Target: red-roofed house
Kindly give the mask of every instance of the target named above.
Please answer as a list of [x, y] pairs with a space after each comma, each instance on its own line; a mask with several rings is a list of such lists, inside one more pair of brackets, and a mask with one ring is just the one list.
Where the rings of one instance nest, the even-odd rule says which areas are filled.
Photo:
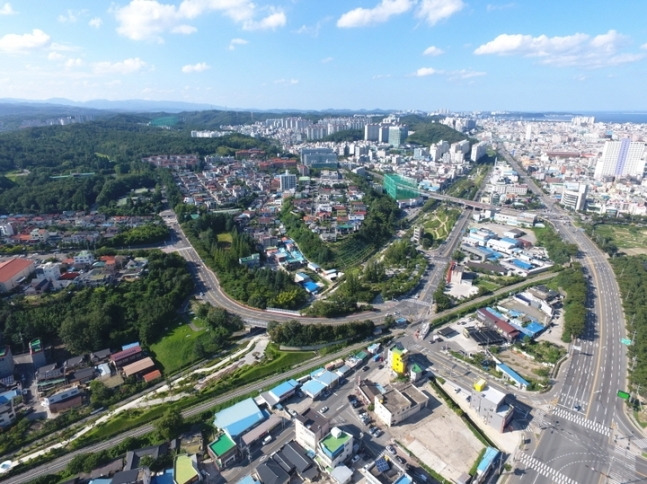
[[23, 258], [14, 258], [0, 263], [0, 292], [9, 292], [19, 284], [21, 280], [33, 273], [35, 269], [35, 265], [33, 261]]

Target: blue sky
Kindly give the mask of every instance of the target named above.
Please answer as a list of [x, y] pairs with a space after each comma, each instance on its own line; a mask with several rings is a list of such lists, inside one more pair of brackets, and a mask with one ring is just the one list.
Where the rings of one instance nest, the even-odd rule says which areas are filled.
[[647, 110], [647, 0], [600, 1], [596, 0], [259, 0], [115, 0], [111, 2], [79, 0], [16, 0], [9, 2], [0, 1], [0, 98], [45, 99], [62, 97], [77, 101], [141, 99], [197, 102], [238, 109], [336, 109], [503, 110]]

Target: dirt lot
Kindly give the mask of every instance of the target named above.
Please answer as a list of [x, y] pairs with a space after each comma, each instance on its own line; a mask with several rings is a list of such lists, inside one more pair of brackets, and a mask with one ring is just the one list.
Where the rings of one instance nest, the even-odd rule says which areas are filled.
[[539, 377], [531, 370], [543, 368], [543, 365], [540, 364], [522, 354], [509, 349], [501, 352], [496, 356], [511, 368], [512, 368], [517, 372], [524, 377], [535, 379]]
[[536, 238], [534, 233], [531, 229], [527, 229], [504, 225], [499, 224], [492, 222], [478, 223], [474, 222], [469, 225], [469, 228], [486, 228], [497, 234], [498, 236], [503, 237], [504, 232], [517, 228], [525, 233], [519, 238], [526, 240], [530, 242], [534, 245], [536, 245]]
[[432, 396], [429, 403], [429, 407], [419, 414], [398, 425], [391, 428], [390, 432], [394, 439], [415, 455], [419, 460], [446, 478], [455, 482], [462, 473], [467, 473], [484, 446], [462, 422], [460, 418], [438, 400], [429, 386], [425, 386], [424, 391]]

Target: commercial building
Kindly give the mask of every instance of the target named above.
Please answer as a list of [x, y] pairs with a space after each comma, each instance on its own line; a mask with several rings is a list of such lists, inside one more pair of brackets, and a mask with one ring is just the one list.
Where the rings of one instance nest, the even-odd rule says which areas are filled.
[[33, 261], [25, 258], [15, 258], [0, 262], [0, 293], [11, 291], [35, 270], [35, 265]]
[[395, 343], [388, 351], [388, 355], [387, 359], [389, 367], [396, 373], [401, 375], [405, 373], [407, 368], [407, 363], [408, 351], [403, 347], [401, 343]]
[[352, 454], [353, 442], [353, 436], [337, 427], [333, 427], [330, 432], [319, 442], [318, 452], [318, 456], [324, 466], [331, 469], [342, 463]]
[[258, 425], [266, 419], [265, 415], [260, 409], [252, 398], [248, 398], [216, 413], [214, 419], [214, 426], [226, 432], [232, 440], [236, 440], [239, 436]]
[[330, 432], [330, 424], [329, 420], [318, 412], [311, 408], [307, 408], [302, 414], [297, 414], [294, 419], [295, 425], [295, 441], [305, 448], [316, 452], [320, 440]]
[[309, 167], [324, 167], [337, 166], [338, 163], [337, 156], [333, 150], [329, 148], [313, 148], [305, 149], [305, 148], [301, 150], [301, 163]]
[[412, 178], [402, 176], [394, 174], [385, 174], [383, 178], [383, 186], [388, 195], [395, 200], [414, 199], [420, 197], [420, 193], [416, 181]]
[[514, 407], [506, 402], [506, 394], [494, 388], [487, 386], [486, 380], [480, 380], [475, 383], [471, 393], [470, 401], [470, 405], [477, 413], [484, 422], [500, 432], [503, 432], [505, 427], [509, 424], [513, 417], [514, 411]]
[[577, 211], [583, 211], [586, 206], [586, 199], [588, 192], [588, 185], [583, 183], [569, 184], [564, 184], [561, 200], [560, 202], [562, 206]]
[[384, 393], [375, 396], [374, 403], [374, 411], [377, 418], [381, 420], [384, 424], [390, 427], [399, 423], [419, 412], [427, 406], [428, 398], [422, 391], [412, 384], [407, 384], [403, 386], [386, 388]]

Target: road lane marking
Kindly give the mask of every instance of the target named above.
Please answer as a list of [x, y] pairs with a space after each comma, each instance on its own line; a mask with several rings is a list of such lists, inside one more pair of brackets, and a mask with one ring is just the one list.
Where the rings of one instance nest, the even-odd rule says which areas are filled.
[[561, 484], [578, 484], [576, 481], [563, 474], [544, 463], [522, 452], [518, 454], [518, 459], [524, 466], [529, 467], [543, 476], [548, 478], [553, 482]]
[[558, 407], [553, 410], [553, 415], [566, 419], [572, 422], [584, 427], [595, 431], [605, 436], [609, 436], [611, 432], [610, 428], [604, 425], [594, 421], [573, 413], [561, 407]]

